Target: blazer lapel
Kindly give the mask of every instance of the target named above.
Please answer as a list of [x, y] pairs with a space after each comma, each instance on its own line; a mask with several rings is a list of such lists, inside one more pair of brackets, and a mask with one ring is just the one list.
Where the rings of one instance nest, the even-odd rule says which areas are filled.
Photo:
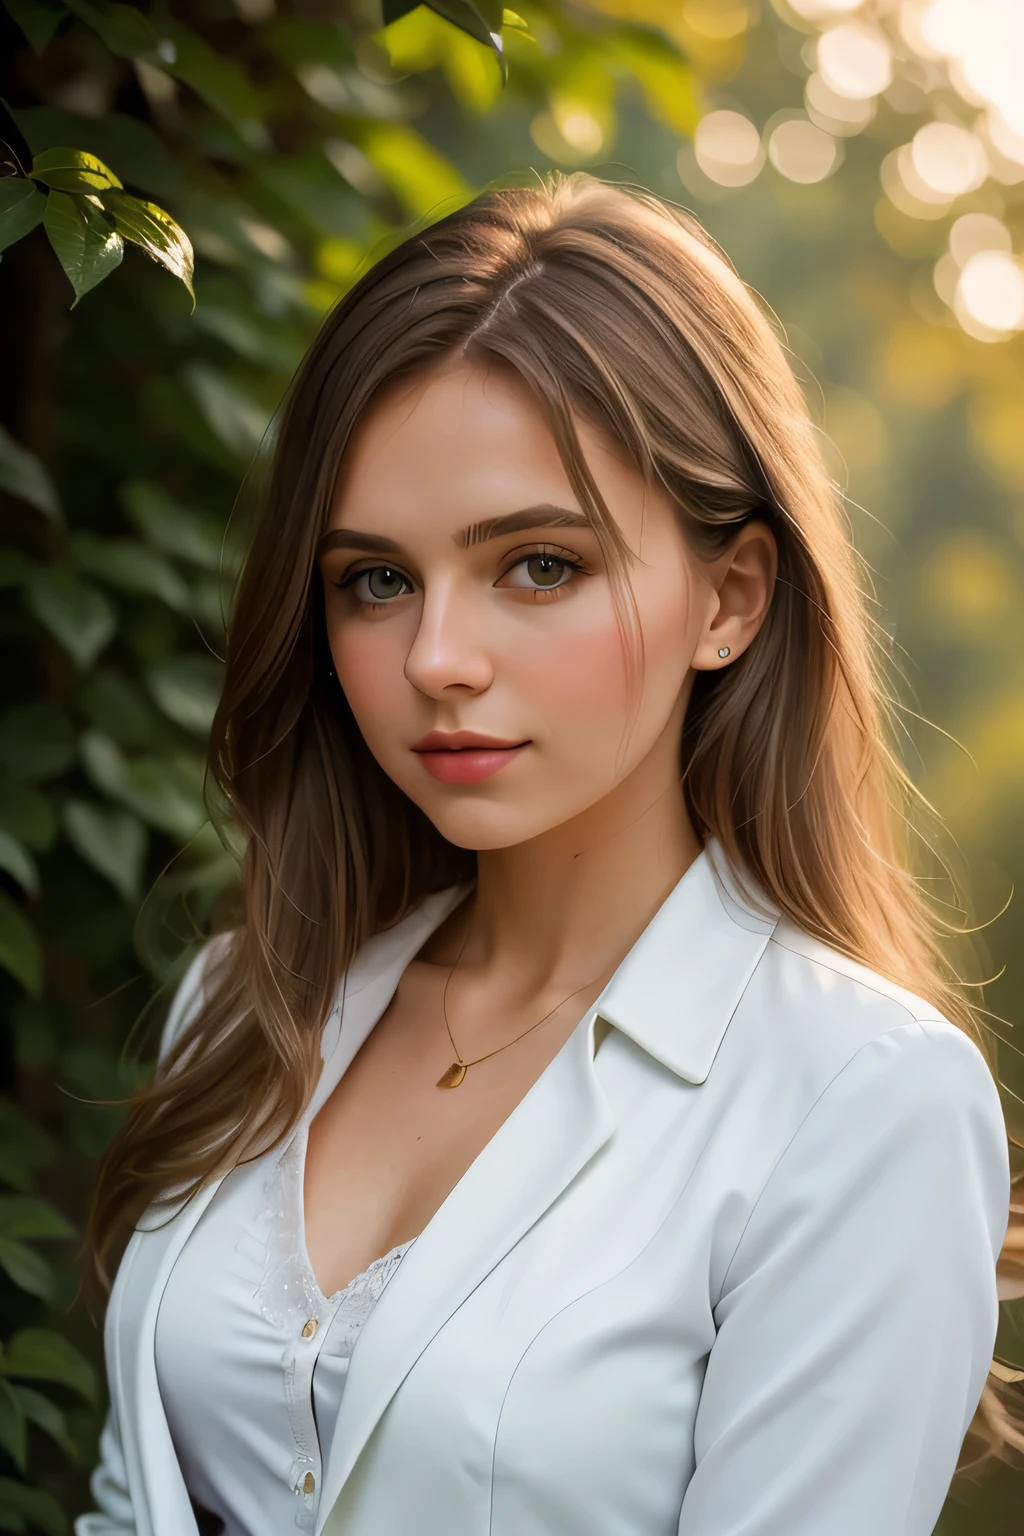
[[304, 1118], [312, 1119], [330, 1095], [393, 997], [403, 972], [430, 935], [469, 893], [471, 883], [448, 887], [425, 898], [416, 909], [393, 928], [374, 936], [359, 952], [339, 990], [339, 995], [325, 1026], [321, 1051], [325, 1064]]
[[[140, 1536], [197, 1536], [196, 1524], [160, 1398], [155, 1355], [155, 1337], [158, 1312], [173, 1264], [220, 1185], [220, 1179], [210, 1183], [170, 1221], [148, 1212], [131, 1239], [118, 1271], [107, 1319], [112, 1394], [118, 1406], [123, 1450]], [[329, 1095], [391, 999], [405, 967], [429, 935], [468, 892], [468, 884], [433, 893], [395, 927], [376, 936], [360, 949], [325, 1027], [323, 1041], [324, 1067], [307, 1114], [312, 1116]]]
[[375, 1307], [352, 1356], [329, 1461], [324, 1473], [318, 1534], [342, 1529], [330, 1514], [362, 1450], [404, 1377], [444, 1323], [529, 1228], [533, 1226], [610, 1137], [616, 1120], [594, 1070], [594, 1029], [599, 1002], [579, 1025], [460, 1180], [412, 1246]]
[[181, 1474], [159, 1392], [154, 1346], [157, 1314], [170, 1271], [188, 1237], [219, 1186], [219, 1180], [205, 1188], [175, 1216], [157, 1226], [159, 1218], [149, 1213], [131, 1238], [119, 1270], [108, 1313], [107, 1332], [112, 1401], [117, 1405], [122, 1445], [138, 1536], [192, 1536], [197, 1530], [187, 1490]]

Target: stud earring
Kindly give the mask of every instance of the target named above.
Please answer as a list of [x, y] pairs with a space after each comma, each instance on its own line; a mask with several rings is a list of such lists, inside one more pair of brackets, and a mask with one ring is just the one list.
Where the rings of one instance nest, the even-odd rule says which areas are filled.
[[718, 656], [722, 659], [727, 658], [730, 654], [730, 647], [724, 646], [718, 649]]

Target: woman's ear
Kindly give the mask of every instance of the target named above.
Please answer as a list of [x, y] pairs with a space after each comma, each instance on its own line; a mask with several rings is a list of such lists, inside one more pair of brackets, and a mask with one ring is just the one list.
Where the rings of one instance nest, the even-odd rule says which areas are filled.
[[765, 522], [752, 521], [742, 527], [725, 551], [707, 567], [707, 579], [717, 592], [718, 604], [712, 613], [695, 649], [692, 665], [696, 670], [711, 670], [731, 664], [750, 644], [758, 632], [770, 605], [777, 573], [778, 553], [774, 535]]

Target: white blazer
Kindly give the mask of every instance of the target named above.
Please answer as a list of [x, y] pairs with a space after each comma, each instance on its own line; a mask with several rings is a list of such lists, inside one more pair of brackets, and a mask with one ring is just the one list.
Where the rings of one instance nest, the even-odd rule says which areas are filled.
[[[445, 1200], [389, 1284], [358, 1341], [324, 1478], [317, 1536], [897, 1536], [932, 1533], [987, 1374], [998, 1325], [995, 1262], [1007, 1230], [1010, 1170], [1000, 1096], [978, 1048], [928, 1004], [741, 900], [713, 843], [688, 870], [562, 1048]], [[102, 1512], [78, 1518], [76, 1536], [196, 1536], [196, 1526], [161, 1404], [154, 1358], [155, 1320], [170, 1269], [216, 1186], [209, 1187], [168, 1226], [134, 1233], [116, 1277], [104, 1335], [112, 1405], [92, 1490]], [[386, 1007], [408, 962], [466, 892], [458, 886], [433, 896], [359, 952], [328, 1027], [316, 1106], [325, 1100]], [[168, 1035], [190, 1015], [199, 991], [197, 966], [180, 991]]]

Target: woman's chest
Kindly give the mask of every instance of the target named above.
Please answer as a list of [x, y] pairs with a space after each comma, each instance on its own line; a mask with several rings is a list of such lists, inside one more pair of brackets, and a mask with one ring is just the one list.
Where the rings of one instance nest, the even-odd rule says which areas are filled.
[[452, 1063], [452, 1047], [442, 1031], [431, 1036], [401, 991], [310, 1123], [303, 1187], [306, 1238], [312, 1266], [325, 1290], [340, 1287], [377, 1255], [418, 1235], [546, 1068], [571, 1031], [571, 1018], [552, 1024], [551, 1032], [515, 1043], [515, 1050], [473, 1064], [455, 1088], [440, 1088], [437, 1081]]
[[223, 1183], [174, 1262], [163, 1289], [155, 1327], [154, 1354], [161, 1398], [182, 1473], [195, 1508], [218, 1519], [226, 1536], [253, 1536], [265, 1529], [314, 1531], [318, 1519], [322, 1478], [355, 1343], [378, 1298], [403, 1259], [404, 1248], [382, 1256], [339, 1292], [326, 1297], [318, 1286], [305, 1250], [301, 1204], [302, 1157], [306, 1132], [302, 1126], [283, 1152], [235, 1170]]
[[[469, 1167], [410, 1248], [358, 1337], [322, 1475], [318, 1520], [331, 1536], [414, 1529], [435, 1536], [429, 1510], [445, 1511], [444, 1536], [523, 1536], [524, 1531], [593, 1536], [671, 1532], [692, 1466], [694, 1417], [715, 1328], [713, 1311], [725, 1271], [774, 1149], [765, 1142], [762, 1107], [741, 1090], [713, 1093], [685, 1082], [616, 1031], [592, 1062], [585, 1032], [574, 1038]], [[147, 1284], [158, 1289], [171, 1256], [147, 1258], [147, 1237], [125, 1277], [118, 1335], [125, 1364], [141, 1342], [131, 1322]]]
[[[707, 1357], [715, 1338], [714, 1303], [751, 1192], [724, 1189], [716, 1159], [701, 1160], [702, 1129], [693, 1123], [688, 1137], [680, 1113], [647, 1092], [642, 1114], [620, 1105], [617, 1131], [541, 1216], [443, 1320], [416, 1355], [342, 1487], [325, 1530], [335, 1536], [377, 1529], [406, 1530], [416, 1507], [449, 1511], [450, 1536], [519, 1536], [537, 1531], [565, 1536], [668, 1536], [676, 1531], [683, 1494], [693, 1468], [693, 1430]], [[429, 1255], [413, 1250], [375, 1315], [353, 1363], [355, 1372], [370, 1371], [378, 1345], [402, 1308], [415, 1305], [416, 1265]]]

